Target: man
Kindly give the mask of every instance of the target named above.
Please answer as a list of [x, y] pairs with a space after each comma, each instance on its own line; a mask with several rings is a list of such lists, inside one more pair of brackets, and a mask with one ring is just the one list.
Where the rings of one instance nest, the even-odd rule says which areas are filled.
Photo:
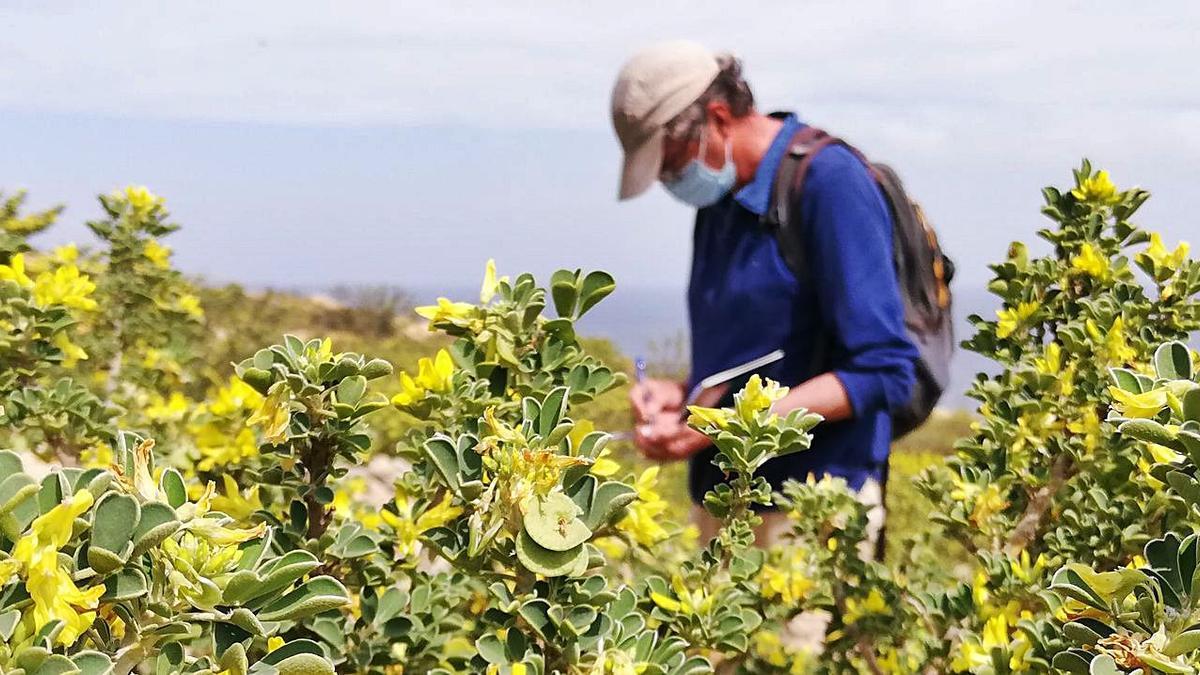
[[[815, 430], [811, 450], [773, 460], [760, 472], [777, 490], [785, 480], [827, 475], [844, 478], [866, 504], [879, 505], [892, 432], [891, 410], [904, 404], [910, 395], [918, 353], [907, 337], [893, 258], [891, 217], [882, 193], [860, 158], [843, 145], [829, 146], [813, 157], [794, 212], [803, 223], [804, 271], [794, 275], [784, 260], [774, 232], [766, 220], [777, 172], [795, 134], [806, 126], [793, 115], [760, 114], [736, 57], [712, 53], [696, 43], [677, 41], [655, 45], [633, 56], [622, 68], [612, 94], [612, 119], [625, 156], [618, 197], [625, 200], [643, 193], [657, 181], [677, 199], [696, 209], [693, 258], [688, 297], [691, 334], [691, 375], [687, 383], [650, 379], [632, 388], [631, 400], [637, 420], [636, 443], [648, 457], [660, 460], [689, 459], [689, 490], [696, 505], [722, 478], [711, 462], [713, 451], [706, 438], [684, 424], [685, 392], [702, 379], [781, 348], [786, 356], [758, 372], [793, 388], [774, 408], [779, 414], [803, 407], [826, 418]], [[766, 512], [760, 538], [769, 541], [786, 528], [786, 519]], [[744, 379], [712, 394], [707, 404], [727, 404]], [[716, 523], [696, 506], [693, 513], [705, 536], [715, 533]], [[871, 515], [876, 534], [882, 521], [881, 507]]]

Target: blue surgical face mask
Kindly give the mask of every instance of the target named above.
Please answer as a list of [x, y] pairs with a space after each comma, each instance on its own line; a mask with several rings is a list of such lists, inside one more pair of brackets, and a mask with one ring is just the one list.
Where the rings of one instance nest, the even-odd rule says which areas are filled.
[[717, 202], [730, 191], [736, 181], [736, 167], [732, 161], [731, 144], [727, 138], [725, 148], [725, 161], [720, 169], [713, 169], [707, 166], [703, 160], [705, 155], [706, 135], [702, 130], [698, 157], [692, 160], [678, 173], [677, 177], [663, 183], [664, 188], [677, 199], [696, 208], [704, 208]]

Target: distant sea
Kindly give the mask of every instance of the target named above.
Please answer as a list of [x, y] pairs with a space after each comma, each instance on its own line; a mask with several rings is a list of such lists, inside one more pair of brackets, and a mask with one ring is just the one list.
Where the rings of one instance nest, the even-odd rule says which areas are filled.
[[[587, 314], [580, 323], [580, 333], [610, 339], [628, 356], [662, 357], [664, 353], [686, 357], [687, 314], [684, 289], [624, 287], [618, 285], [617, 290]], [[975, 409], [974, 401], [964, 395], [976, 372], [993, 372], [992, 363], [979, 355], [958, 349], [952, 365], [951, 385], [940, 403], [945, 408]], [[999, 302], [983, 288], [954, 288], [955, 300], [956, 337], [960, 340], [972, 332], [966, 319], [971, 313], [993, 318]], [[433, 302], [439, 295], [455, 300], [474, 300], [478, 293], [478, 287], [448, 288], [429, 288], [406, 286], [406, 290], [421, 304]]]

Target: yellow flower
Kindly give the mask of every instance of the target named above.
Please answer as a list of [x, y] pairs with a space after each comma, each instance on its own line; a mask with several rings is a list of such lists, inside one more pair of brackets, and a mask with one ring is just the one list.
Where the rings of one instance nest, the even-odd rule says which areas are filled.
[[401, 371], [399, 376], [401, 391], [394, 395], [391, 400], [392, 404], [398, 407], [406, 407], [414, 404], [424, 399], [425, 395], [425, 390], [416, 384], [415, 381], [408, 373]]
[[415, 308], [416, 313], [430, 321], [430, 330], [434, 330], [436, 324], [445, 322], [454, 323], [460, 323], [465, 319], [469, 318], [475, 309], [475, 306], [469, 303], [453, 302], [446, 298], [438, 297], [436, 305], [419, 307]]
[[1111, 277], [1110, 262], [1108, 258], [1098, 253], [1091, 243], [1085, 242], [1080, 249], [1080, 253], [1071, 259], [1071, 267], [1101, 281], [1108, 281]]
[[1190, 248], [1188, 242], [1180, 242], [1174, 250], [1169, 252], [1163, 243], [1161, 237], [1158, 233], [1151, 233], [1149, 245], [1144, 254], [1154, 262], [1157, 268], [1178, 269], [1187, 259]]
[[285, 640], [279, 636], [271, 636], [267, 642], [267, 652], [269, 653], [274, 651], [281, 647], [285, 644]]
[[239, 522], [246, 522], [255, 511], [262, 510], [264, 507], [259, 497], [259, 485], [255, 485], [250, 488], [244, 497], [240, 493], [237, 483], [227, 472], [221, 475], [223, 493], [213, 495], [211, 502], [212, 509], [228, 515]]
[[1032, 563], [1028, 551], [1022, 550], [1019, 556], [1014, 559], [1010, 559], [1010, 566], [1016, 578], [1026, 583], [1032, 583], [1040, 578], [1045, 569], [1046, 563], [1044, 555], [1040, 554]]
[[97, 308], [97, 303], [90, 296], [97, 286], [74, 265], [62, 265], [52, 272], [46, 271], [38, 275], [33, 287], [34, 300], [40, 306], [62, 305], [71, 308], [90, 311]]
[[886, 615], [890, 613], [887, 607], [885, 599], [877, 588], [872, 588], [867, 597], [861, 603], [852, 597], [846, 599], [846, 609], [843, 620], [846, 625], [850, 625], [869, 615]]
[[52, 255], [55, 260], [61, 263], [75, 263], [78, 259], [79, 251], [76, 245], [73, 243], [57, 247], [53, 250]]
[[1168, 393], [1165, 388], [1161, 388], [1142, 393], [1136, 394], [1114, 386], [1109, 386], [1109, 392], [1114, 399], [1113, 406], [1121, 415], [1132, 418], [1152, 418], [1168, 404]]
[[163, 269], [168, 269], [170, 265], [169, 259], [172, 252], [170, 248], [161, 244], [154, 239], [150, 239], [145, 244], [143, 250], [143, 256], [158, 268]]
[[1005, 308], [997, 311], [998, 323], [996, 334], [998, 338], [1005, 338], [1011, 335], [1024, 326], [1040, 309], [1040, 304], [1036, 302], [1019, 302], [1016, 308]]
[[601, 477], [611, 477], [621, 470], [621, 465], [616, 461], [611, 458], [611, 451], [605, 446], [594, 460], [589, 470], [591, 474]]
[[114, 195], [119, 198], [124, 198], [136, 213], [147, 213], [157, 208], [162, 205], [163, 200], [149, 191], [145, 186], [136, 186], [130, 185], [124, 189], [123, 194], [119, 192]]
[[0, 281], [11, 281], [24, 288], [28, 289], [34, 287], [34, 282], [26, 273], [24, 254], [16, 254], [10, 257], [9, 265], [0, 265]]
[[287, 398], [288, 390], [282, 386], [269, 393], [257, 411], [246, 421], [250, 426], [259, 425], [263, 427], [264, 440], [273, 445], [278, 445], [287, 440], [290, 420], [290, 413]]
[[1090, 455], [1099, 446], [1101, 429], [1099, 417], [1093, 407], [1085, 407], [1082, 418], [1080, 420], [1068, 423], [1067, 427], [1072, 433], [1084, 435], [1084, 447]]
[[247, 427], [242, 427], [231, 440], [225, 431], [215, 424], [208, 423], [192, 429], [200, 457], [196, 467], [201, 471], [210, 471], [216, 468], [241, 464], [246, 460], [259, 455], [258, 442], [252, 430]]
[[1004, 499], [999, 487], [993, 483], [989, 483], [982, 490], [976, 500], [971, 518], [977, 525], [982, 526], [998, 513], [1008, 506], [1008, 501]]
[[1110, 205], [1118, 203], [1121, 197], [1106, 171], [1102, 170], [1080, 182], [1079, 186], [1070, 192], [1077, 200], [1100, 205]]
[[1051, 342], [1045, 347], [1043, 358], [1036, 358], [1034, 361], [1035, 368], [1039, 374], [1046, 375], [1056, 375], [1061, 371], [1062, 365], [1062, 353], [1061, 346], [1056, 342]]
[[1086, 332], [1093, 340], [1101, 344], [1104, 357], [1110, 365], [1122, 365], [1128, 363], [1136, 357], [1136, 351], [1128, 345], [1125, 335], [1125, 327], [1123, 317], [1117, 316], [1107, 333], [1103, 333], [1095, 322], [1089, 318], [1085, 323]]
[[145, 417], [154, 422], [170, 422], [182, 420], [189, 410], [189, 402], [181, 392], [172, 392], [166, 400], [159, 394], [153, 394], [151, 402], [144, 411]]
[[725, 428], [729, 425], [728, 413], [726, 410], [715, 408], [708, 408], [697, 406], [688, 406], [689, 414], [688, 424], [694, 427], [703, 429], [708, 427]]
[[72, 644], [94, 621], [99, 597], [104, 593], [104, 585], [99, 585], [84, 591], [77, 587], [69, 570], [60, 567], [58, 551], [70, 541], [75, 520], [93, 505], [93, 496], [86, 490], [80, 490], [34, 520], [29, 533], [19, 540], [13, 550], [12, 560], [22, 566], [26, 581], [26, 588], [34, 604], [32, 618], [36, 630], [55, 620], [63, 621], [63, 629], [55, 640], [62, 645]]
[[214, 415], [225, 416], [237, 413], [251, 411], [261, 405], [263, 396], [250, 386], [236, 376], [231, 376], [227, 385], [219, 388], [212, 395], [212, 400], [207, 405], [207, 411]]
[[71, 342], [68, 336], [64, 331], [54, 334], [53, 343], [64, 355], [62, 365], [68, 368], [74, 367], [79, 361], [88, 359], [88, 355], [85, 350]]
[[233, 546], [249, 540], [261, 537], [265, 532], [265, 523], [260, 523], [248, 529], [227, 527], [231, 523], [231, 519], [220, 519], [209, 517], [197, 517], [189, 521], [185, 526], [188, 531], [216, 546], [220, 547]]
[[672, 574], [671, 587], [674, 597], [657, 592], [651, 592], [651, 600], [659, 607], [667, 611], [686, 615], [707, 614], [711, 609], [717, 594], [710, 594], [708, 589], [703, 587], [694, 590], [688, 589], [683, 577], [678, 574]]
[[661, 525], [663, 515], [668, 511], [670, 504], [655, 490], [659, 468], [655, 466], [645, 469], [634, 483], [638, 498], [627, 508], [627, 514], [617, 523], [616, 527], [627, 534], [641, 545], [648, 547], [668, 537], [668, 533]]
[[1183, 455], [1165, 446], [1152, 443], [1147, 443], [1146, 448], [1154, 462], [1160, 464], [1170, 464], [1179, 460]]
[[417, 384], [427, 390], [439, 392], [445, 392], [451, 388], [454, 369], [453, 361], [448, 351], [440, 348], [433, 359], [423, 358], [418, 361], [418, 375], [416, 379]]
[[396, 555], [404, 559], [420, 553], [420, 536], [431, 529], [445, 525], [461, 515], [464, 510], [459, 506], [453, 505], [451, 495], [447, 493], [439, 503], [428, 508], [422, 513], [414, 518], [413, 511], [413, 501], [407, 493], [398, 488], [394, 503], [397, 513], [393, 513], [387, 509], [380, 510], [380, 515], [385, 523], [394, 530], [397, 541]]
[[452, 386], [454, 367], [452, 358], [447, 350], [441, 348], [432, 359], [425, 357], [418, 360], [418, 374], [416, 378], [403, 371], [399, 375], [401, 391], [392, 397], [392, 404], [400, 407], [406, 407], [422, 401], [428, 392], [448, 392]]
[[81, 452], [80, 460], [81, 466], [88, 468], [108, 468], [114, 464], [114, 455], [111, 447], [103, 443], [99, 443]]
[[780, 386], [777, 382], [767, 379], [765, 383], [756, 373], [750, 377], [742, 391], [735, 398], [735, 409], [740, 418], [748, 423], [760, 412], [767, 410], [777, 401], [787, 394], [788, 388]]
[[198, 319], [203, 318], [204, 314], [200, 300], [196, 295], [185, 293], [179, 296], [176, 304], [177, 310], [194, 318]]
[[799, 547], [791, 547], [784, 553], [785, 557], [778, 566], [765, 564], [759, 574], [760, 592], [765, 599], [778, 598], [787, 605], [793, 605], [805, 599], [816, 585], [811, 576], [811, 567], [803, 549]]
[[505, 277], [496, 278], [496, 268], [494, 259], [489, 259], [486, 264], [485, 269], [485, 274], [480, 293], [480, 300], [481, 304], [488, 304], [494, 297], [500, 282], [505, 282], [509, 279]]

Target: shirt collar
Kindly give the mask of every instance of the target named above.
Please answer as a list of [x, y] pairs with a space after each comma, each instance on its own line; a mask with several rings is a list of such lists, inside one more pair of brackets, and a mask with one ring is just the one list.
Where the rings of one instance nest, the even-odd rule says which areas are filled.
[[783, 119], [783, 125], [760, 161], [752, 180], [735, 194], [734, 199], [745, 208], [759, 216], [763, 216], [768, 209], [777, 171], [784, 155], [789, 148], [791, 139], [802, 125], [795, 114], [788, 114]]

